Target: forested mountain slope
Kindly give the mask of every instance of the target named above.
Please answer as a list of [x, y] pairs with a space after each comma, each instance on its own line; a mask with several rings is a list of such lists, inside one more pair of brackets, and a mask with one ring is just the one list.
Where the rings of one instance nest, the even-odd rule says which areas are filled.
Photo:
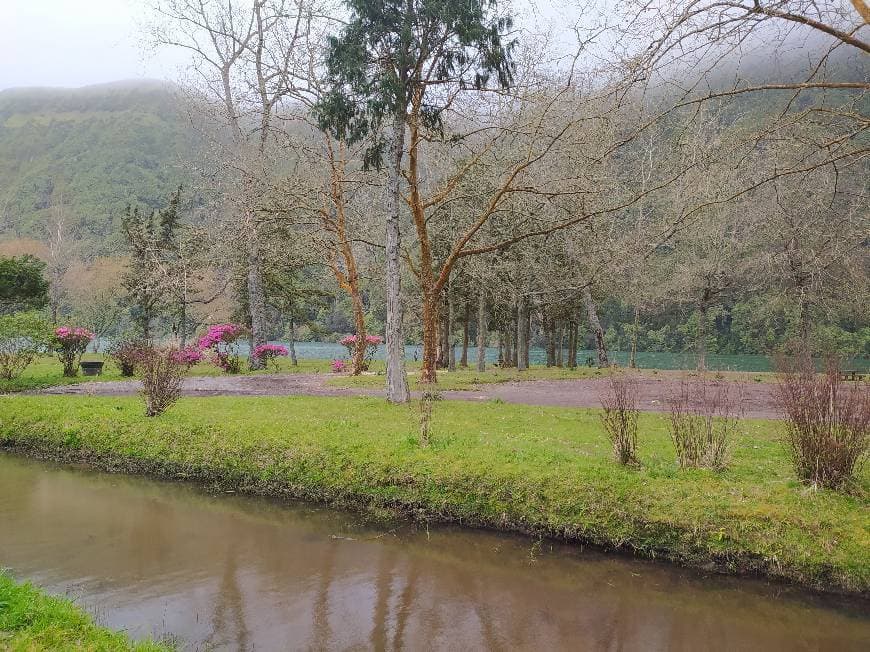
[[44, 240], [61, 213], [66, 221], [65, 227], [102, 252], [117, 250], [121, 214], [128, 202], [155, 208], [164, 204], [168, 195], [186, 179], [182, 162], [193, 158], [198, 138], [178, 100], [176, 87], [168, 84], [148, 81], [114, 83], [77, 89], [25, 88], [0, 91], [0, 239], [29, 238]]

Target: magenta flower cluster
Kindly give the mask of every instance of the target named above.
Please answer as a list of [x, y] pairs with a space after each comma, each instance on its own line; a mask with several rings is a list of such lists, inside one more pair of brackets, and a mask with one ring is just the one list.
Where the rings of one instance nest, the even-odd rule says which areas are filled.
[[[357, 342], [357, 335], [348, 335], [339, 340], [339, 344], [343, 345], [350, 350], [354, 348]], [[375, 335], [367, 335], [365, 338], [366, 345], [375, 348], [384, 342], [384, 340], [381, 336]]]
[[72, 345], [84, 343], [87, 344], [95, 337], [95, 334], [86, 328], [78, 327], [70, 327], [64, 326], [55, 329], [55, 336], [62, 345]]
[[206, 334], [200, 338], [198, 343], [200, 349], [207, 349], [217, 347], [220, 343], [228, 344], [232, 344], [241, 336], [246, 333], [245, 327], [238, 324], [228, 323], [209, 326]]
[[[364, 338], [366, 347], [361, 371], [367, 369], [377, 351], [377, 347], [384, 342], [383, 336], [375, 335], [368, 335]], [[340, 339], [338, 343], [346, 348], [350, 357], [353, 358], [358, 340], [359, 335], [348, 335]], [[335, 368], [335, 361], [333, 361], [333, 371], [337, 371]]]
[[340, 373], [345, 370], [347, 365], [345, 361], [338, 359], [334, 359], [331, 364], [331, 368], [334, 373]]
[[189, 367], [194, 365], [201, 361], [203, 357], [203, 352], [198, 348], [190, 346], [179, 350], [174, 351], [170, 354], [172, 361]]
[[73, 377], [77, 375], [80, 360], [88, 345], [96, 334], [85, 328], [64, 326], [56, 329], [54, 333], [57, 344], [57, 354], [63, 365], [63, 373], [65, 377]]
[[212, 352], [210, 361], [227, 373], [239, 373], [241, 366], [241, 361], [236, 343], [238, 339], [248, 332], [244, 326], [232, 323], [210, 325], [206, 334], [199, 339], [198, 344], [199, 348], [205, 350], [209, 348]]
[[277, 357], [289, 355], [289, 351], [285, 346], [273, 344], [262, 344], [254, 348], [253, 357], [259, 359], [268, 361], [270, 359]]

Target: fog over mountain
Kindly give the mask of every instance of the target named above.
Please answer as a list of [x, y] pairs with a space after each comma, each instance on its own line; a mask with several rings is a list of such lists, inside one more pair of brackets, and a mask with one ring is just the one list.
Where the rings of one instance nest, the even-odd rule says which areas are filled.
[[110, 248], [117, 236], [120, 217], [128, 202], [150, 207], [162, 206], [169, 193], [187, 177], [179, 161], [195, 147], [197, 136], [177, 100], [177, 88], [165, 82], [132, 80], [75, 89], [32, 88], [0, 90], [0, 239], [19, 238], [45, 239], [59, 212], [63, 212], [68, 227], [81, 240], [99, 243], [99, 248]]

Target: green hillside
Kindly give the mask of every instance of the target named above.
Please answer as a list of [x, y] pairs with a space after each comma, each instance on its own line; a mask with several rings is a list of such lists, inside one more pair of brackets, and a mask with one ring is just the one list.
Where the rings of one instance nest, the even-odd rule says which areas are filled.
[[61, 204], [69, 227], [105, 252], [115, 246], [121, 214], [128, 202], [157, 208], [180, 183], [186, 181], [182, 161], [193, 157], [198, 138], [178, 100], [175, 86], [158, 82], [119, 82], [76, 89], [25, 88], [0, 91], [0, 238], [32, 237], [43, 240]]

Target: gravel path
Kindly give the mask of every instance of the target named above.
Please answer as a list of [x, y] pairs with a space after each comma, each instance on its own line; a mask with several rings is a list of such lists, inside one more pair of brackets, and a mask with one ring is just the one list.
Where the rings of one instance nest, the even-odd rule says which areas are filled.
[[[189, 396], [273, 396], [296, 395], [323, 396], [383, 396], [384, 392], [380, 390], [326, 386], [330, 376], [320, 374], [276, 374], [272, 375], [190, 377], [184, 381], [183, 394]], [[444, 398], [453, 400], [484, 401], [499, 399], [509, 403], [548, 406], [575, 407], [601, 407], [601, 398], [607, 391], [607, 379], [547, 380], [483, 384], [475, 391], [443, 391]], [[729, 387], [739, 392], [744, 416], [754, 418], [776, 418], [780, 416], [775, 403], [775, 386], [768, 383], [729, 382]], [[667, 398], [679, 392], [680, 382], [672, 379], [661, 379], [644, 376], [637, 381], [638, 408], [644, 411], [667, 411]], [[139, 381], [113, 381], [109, 382], [93, 382], [62, 386], [41, 390], [42, 394], [64, 394], [110, 396], [132, 395], [139, 391]]]
[[[500, 399], [506, 402], [546, 406], [579, 407], [601, 407], [601, 399], [608, 391], [608, 379], [552, 380], [544, 380], [481, 385], [481, 391], [444, 392], [445, 397], [466, 400], [482, 400]], [[768, 383], [726, 382], [734, 398], [738, 397], [744, 416], [750, 418], [781, 418], [776, 404], [775, 385]], [[667, 398], [679, 393], [681, 386], [678, 380], [643, 377], [638, 380], [636, 391], [639, 410], [650, 412], [668, 411]]]

